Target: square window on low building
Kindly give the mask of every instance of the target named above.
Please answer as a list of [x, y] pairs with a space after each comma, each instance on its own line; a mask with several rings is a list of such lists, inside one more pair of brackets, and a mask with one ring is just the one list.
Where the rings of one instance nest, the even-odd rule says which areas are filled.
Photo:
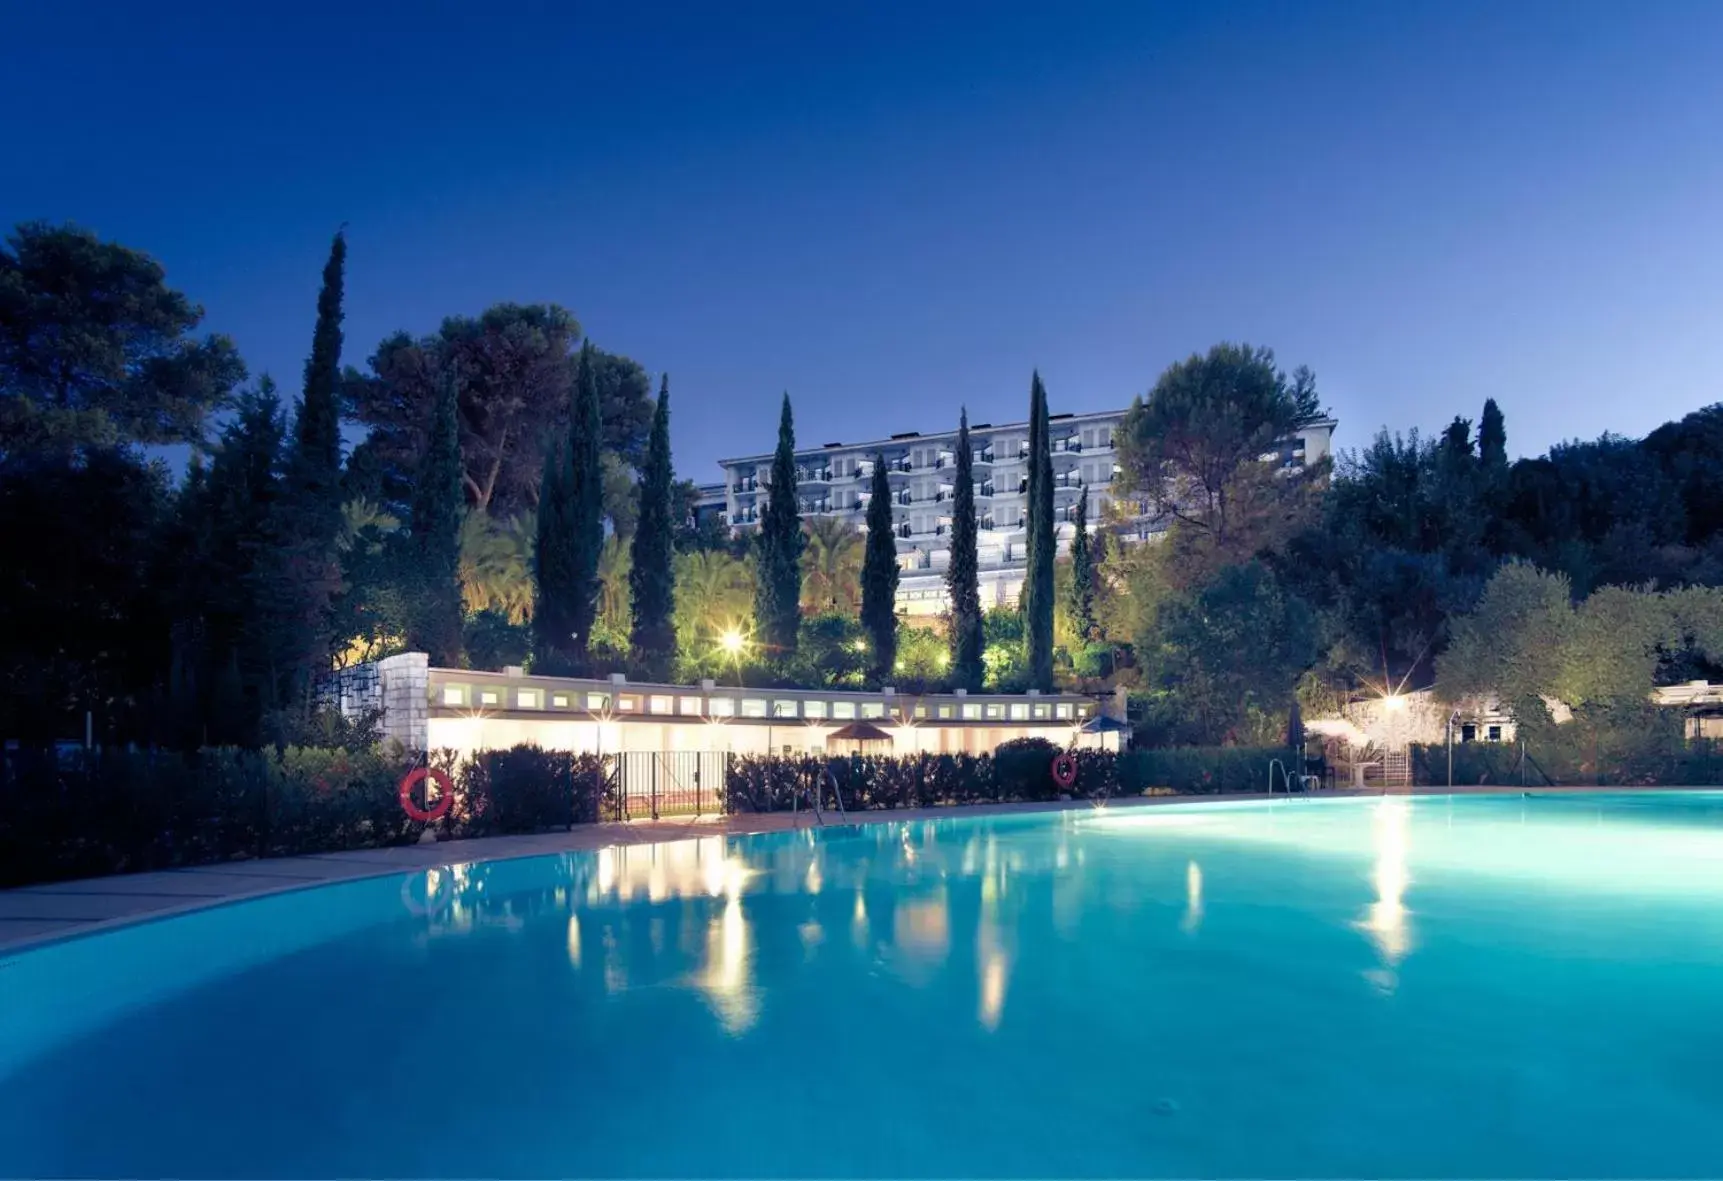
[[1076, 710], [1076, 716], [1079, 718], [1087, 718], [1090, 713], [1090, 707], [1086, 705], [1079, 705]]
[[570, 703], [570, 697], [566, 694], [553, 694], [551, 700], [553, 708], [568, 708]]
[[775, 699], [772, 704], [772, 716], [779, 718], [794, 718], [798, 716], [797, 709], [797, 701], [789, 699]]
[[940, 719], [951, 719], [954, 715], [954, 711], [952, 706], [947, 704], [943, 704], [936, 707], [936, 716]]
[[828, 704], [824, 701], [810, 700], [803, 702], [803, 716], [812, 719], [825, 719], [828, 715]]
[[743, 699], [741, 706], [741, 716], [745, 718], [765, 718], [767, 714], [767, 702], [763, 699]]
[[734, 699], [723, 697], [714, 697], [709, 700], [708, 711], [714, 717], [733, 717], [736, 711]]
[[1463, 743], [1468, 743], [1476, 740], [1477, 728], [1473, 723], [1462, 724], [1460, 740]]
[[852, 701], [839, 701], [832, 704], [832, 717], [837, 720], [853, 720], [857, 717], [856, 703]]
[[1011, 703], [1009, 707], [1009, 719], [1016, 721], [1028, 720], [1030, 715], [1029, 707], [1029, 703]]
[[542, 698], [540, 690], [533, 688], [522, 688], [517, 690], [516, 701], [517, 708], [526, 709], [537, 709], [542, 708]]
[[442, 704], [450, 706], [459, 706], [465, 704], [465, 687], [458, 685], [445, 685], [442, 690]]
[[1050, 711], [1050, 705], [1046, 703], [1036, 703], [1032, 709], [1032, 716], [1037, 719], [1047, 719], [1051, 716]]
[[923, 704], [917, 704], [913, 710], [913, 716], [918, 719], [928, 717], [928, 712], [927, 707]]
[[479, 704], [484, 705], [498, 705], [500, 702], [500, 695], [498, 691], [486, 689], [480, 691], [478, 696]]
[[640, 707], [640, 701], [638, 697], [627, 695], [619, 695], [617, 699], [617, 710], [624, 712], [638, 712]]
[[990, 720], [995, 720], [1003, 718], [1004, 714], [1004, 708], [1002, 704], [998, 703], [990, 703], [985, 706], [984, 713], [986, 718]]
[[1068, 720], [1072, 718], [1073, 712], [1072, 704], [1068, 702], [1055, 703], [1054, 711], [1054, 715], [1056, 719]]
[[979, 720], [982, 715], [982, 709], [979, 703], [965, 704], [961, 707], [962, 720]]
[[648, 711], [655, 714], [669, 714], [673, 712], [674, 706], [674, 698], [670, 695], [655, 695], [648, 696]]
[[607, 708], [609, 699], [607, 693], [586, 693], [585, 700], [585, 708], [589, 710], [602, 710]]
[[883, 702], [869, 701], [861, 703], [861, 718], [866, 719], [877, 719], [885, 716], [885, 708]]
[[684, 696], [679, 699], [679, 713], [686, 715], [699, 715], [702, 711], [702, 699], [697, 696]]
[[1499, 742], [1502, 738], [1502, 727], [1499, 725], [1490, 725], [1487, 729], [1487, 740], [1493, 742]]

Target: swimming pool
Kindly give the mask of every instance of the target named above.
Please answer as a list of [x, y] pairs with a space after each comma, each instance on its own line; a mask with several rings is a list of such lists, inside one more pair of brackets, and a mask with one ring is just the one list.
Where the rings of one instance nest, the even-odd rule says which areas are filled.
[[64, 942], [0, 961], [0, 1173], [201, 1176], [1708, 1175], [1723, 1167], [1723, 792], [1640, 793], [1203, 804], [905, 822], [486, 863], [297, 892]]

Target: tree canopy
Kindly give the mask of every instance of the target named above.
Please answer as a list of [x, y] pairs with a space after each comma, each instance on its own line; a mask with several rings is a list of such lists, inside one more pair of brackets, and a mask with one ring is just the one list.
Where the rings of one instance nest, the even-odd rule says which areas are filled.
[[0, 250], [0, 454], [42, 453], [118, 444], [202, 443], [210, 416], [226, 406], [247, 372], [231, 340], [221, 335], [194, 336], [204, 310], [166, 283], [163, 266], [144, 253], [102, 239], [81, 227], [33, 222], [18, 226]]

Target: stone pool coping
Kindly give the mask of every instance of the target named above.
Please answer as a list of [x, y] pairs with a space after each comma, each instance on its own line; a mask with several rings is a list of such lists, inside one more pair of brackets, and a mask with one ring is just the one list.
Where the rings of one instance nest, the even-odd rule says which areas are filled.
[[[673, 818], [576, 826], [572, 831], [456, 840], [424, 844], [237, 861], [19, 887], [0, 891], [0, 956], [68, 937], [287, 891], [466, 862], [515, 858], [716, 836], [770, 833], [808, 826], [812, 817], [806, 813], [748, 813], [704, 819]], [[1077, 800], [870, 811], [852, 814], [850, 823], [869, 823], [1090, 809], [1089, 801]], [[1264, 801], [1275, 798], [1263, 793], [1129, 797], [1111, 801], [1110, 808], [1128, 808], [1231, 801]], [[1430, 795], [1539, 791], [1535, 788], [1457, 786], [1404, 793]], [[1322, 799], [1382, 795], [1381, 789], [1323, 792]], [[1564, 787], [1548, 791], [1622, 791], [1618, 788]]]

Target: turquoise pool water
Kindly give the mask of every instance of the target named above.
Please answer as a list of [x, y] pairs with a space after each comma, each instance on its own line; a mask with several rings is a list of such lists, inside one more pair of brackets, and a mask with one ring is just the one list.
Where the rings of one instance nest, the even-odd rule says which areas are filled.
[[193, 1176], [1363, 1176], [1723, 1175], [1723, 792], [1190, 805], [877, 825], [474, 865], [297, 893], [59, 944], [0, 962], [0, 1174]]

